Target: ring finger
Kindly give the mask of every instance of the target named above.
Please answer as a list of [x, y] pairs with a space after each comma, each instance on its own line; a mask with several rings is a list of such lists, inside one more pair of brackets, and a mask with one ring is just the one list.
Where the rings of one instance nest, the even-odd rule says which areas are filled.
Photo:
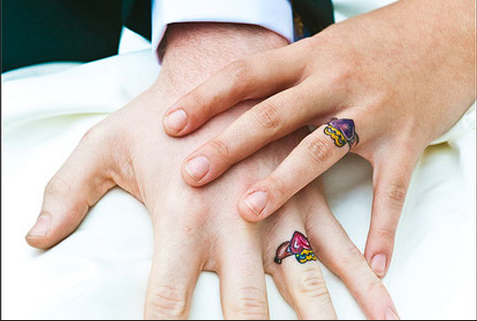
[[335, 119], [320, 127], [303, 139], [300, 143], [268, 177], [252, 186], [239, 201], [238, 207], [242, 216], [250, 221], [260, 221], [273, 213], [295, 194], [343, 157], [358, 140], [352, 119]]
[[222, 308], [225, 319], [229, 320], [258, 319], [269, 319], [268, 305], [266, 292], [265, 277], [260, 246], [260, 239], [256, 228], [252, 227], [250, 223], [241, 220], [243, 224], [237, 224], [234, 229], [235, 233], [224, 233], [220, 243], [216, 245], [218, 254], [218, 272], [220, 279], [220, 288]]
[[270, 236], [272, 247], [268, 252], [267, 265], [277, 287], [289, 304], [291, 304], [296, 312], [299, 319], [336, 319], [336, 314], [329, 294], [325, 284], [324, 278], [312, 249], [305, 234], [305, 230], [301, 213], [292, 213], [299, 210], [290, 206], [288, 206], [282, 210], [277, 219], [269, 223], [276, 227], [272, 231], [277, 234]]

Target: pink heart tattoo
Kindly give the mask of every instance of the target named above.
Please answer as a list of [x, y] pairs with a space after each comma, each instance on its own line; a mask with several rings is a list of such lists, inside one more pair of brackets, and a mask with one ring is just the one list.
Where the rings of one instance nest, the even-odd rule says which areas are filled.
[[274, 261], [276, 264], [281, 264], [283, 259], [289, 256], [294, 255], [296, 259], [299, 263], [303, 264], [309, 261], [316, 261], [316, 257], [312, 249], [308, 240], [301, 232], [295, 231], [293, 235], [291, 240], [283, 243], [278, 247]]

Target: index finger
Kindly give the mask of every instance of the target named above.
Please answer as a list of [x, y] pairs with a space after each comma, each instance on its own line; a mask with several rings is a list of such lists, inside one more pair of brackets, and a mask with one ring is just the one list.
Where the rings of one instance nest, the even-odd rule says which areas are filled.
[[192, 132], [214, 116], [228, 109], [243, 100], [263, 97], [284, 89], [296, 83], [302, 75], [300, 71], [305, 66], [304, 61], [296, 59], [296, 44], [286, 47], [253, 55], [247, 58], [235, 61], [228, 65], [177, 101], [164, 115], [163, 124], [166, 133], [172, 136], [182, 136]]

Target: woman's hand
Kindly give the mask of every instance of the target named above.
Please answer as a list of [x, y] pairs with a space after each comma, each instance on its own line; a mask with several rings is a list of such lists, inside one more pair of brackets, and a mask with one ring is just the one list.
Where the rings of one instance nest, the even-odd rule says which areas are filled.
[[[283, 242], [290, 241], [295, 230], [308, 235], [312, 246], [321, 260], [344, 281], [368, 317], [376, 319], [396, 318], [395, 308], [385, 288], [330, 212], [322, 195], [315, 184], [298, 194], [282, 208], [281, 213], [260, 224], [249, 223], [238, 215], [236, 200], [250, 186], [255, 178], [265, 177], [304, 136], [303, 132], [290, 135], [237, 166], [217, 181], [202, 189], [193, 188], [184, 183], [180, 176], [180, 165], [188, 151], [211, 138], [250, 107], [251, 103], [242, 103], [218, 117], [203, 130], [181, 141], [167, 136], [157, 124], [165, 109], [175, 99], [198, 83], [211, 66], [223, 64], [241, 52], [256, 51], [262, 49], [244, 45], [234, 49], [229, 58], [206, 60], [212, 56], [210, 43], [221, 43], [222, 55], [228, 52], [223, 46], [229, 39], [231, 47], [240, 44], [240, 35], [249, 42], [273, 47], [284, 45], [282, 41], [254, 33], [252, 27], [239, 26], [237, 31], [219, 24], [212, 27], [194, 25], [190, 30], [187, 26], [169, 28], [168, 41], [178, 46], [165, 52], [163, 68], [157, 82], [127, 106], [112, 114], [88, 132], [73, 153], [46, 187], [40, 218], [27, 237], [28, 244], [38, 248], [52, 247], [73, 232], [93, 205], [113, 186], [118, 185], [143, 202], [151, 214], [154, 227], [155, 245], [152, 267], [145, 308], [145, 317], [149, 319], [182, 319], [187, 317], [196, 280], [202, 269], [219, 273], [224, 316], [229, 319], [259, 319], [269, 317], [264, 277], [264, 272], [272, 274], [281, 293], [294, 308], [300, 318], [308, 319], [336, 317], [323, 277], [308, 242], [301, 237], [297, 238], [298, 257], [287, 257], [286, 248], [280, 248], [278, 260], [282, 260], [280, 264], [274, 262], [277, 250]], [[202, 64], [197, 64], [187, 52], [187, 47], [202, 54]], [[195, 42], [193, 47], [186, 46], [190, 41]]]
[[251, 221], [260, 221], [273, 213], [295, 194], [350, 151], [367, 159], [374, 168], [374, 195], [371, 224], [365, 255], [377, 275], [383, 276], [388, 269], [392, 253], [395, 233], [413, 167], [420, 154], [429, 143], [451, 127], [475, 99], [475, 46], [474, 22], [475, 1], [420, 0], [416, 1], [400, 1], [389, 6], [332, 26], [316, 36], [270, 52], [260, 53], [232, 63], [175, 103], [167, 112], [164, 119], [164, 126], [167, 133], [173, 136], [183, 136], [195, 130], [212, 117], [240, 101], [271, 96], [244, 114], [220, 134], [187, 157], [182, 166], [182, 176], [191, 186], [202, 186], [217, 178], [235, 163], [249, 156], [268, 144], [307, 124], [319, 127], [305, 138], [272, 173], [249, 188], [240, 199], [238, 206], [241, 215]]

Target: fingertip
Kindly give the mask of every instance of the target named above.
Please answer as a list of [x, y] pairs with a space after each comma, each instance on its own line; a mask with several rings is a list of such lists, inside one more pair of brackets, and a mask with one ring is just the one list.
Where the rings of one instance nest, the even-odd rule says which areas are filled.
[[30, 246], [35, 248], [39, 248], [37, 240], [37, 238], [33, 237], [28, 234], [25, 235], [25, 240]]
[[40, 249], [48, 249], [59, 243], [71, 234], [78, 227], [85, 215], [86, 211], [83, 212], [77, 208], [64, 209], [59, 211], [57, 209], [53, 211], [49, 210], [47, 211], [43, 210], [35, 223], [25, 237], [26, 242], [32, 247]]
[[400, 320], [400, 318], [394, 308], [389, 308], [385, 314], [385, 320]]
[[390, 264], [392, 256], [393, 248], [393, 242], [394, 238], [385, 238], [370, 234], [367, 243], [365, 251], [365, 257], [370, 267], [377, 277], [381, 279], [385, 276], [388, 271]]
[[182, 176], [185, 182], [189, 185], [195, 187], [199, 187], [204, 185], [209, 182], [210, 178], [206, 177], [209, 172], [211, 167], [210, 162], [207, 157], [203, 156], [195, 156], [187, 159], [183, 162], [181, 170]]
[[46, 250], [52, 247], [58, 243], [58, 242], [54, 240], [51, 236], [48, 235], [44, 236], [35, 236], [28, 234], [24, 237], [28, 245], [34, 248], [42, 250]]
[[258, 222], [262, 220], [262, 219], [250, 210], [243, 202], [244, 201], [239, 201], [238, 205], [238, 209], [241, 216], [246, 220], [250, 222]]
[[188, 116], [183, 109], [178, 109], [176, 110], [172, 110], [165, 114], [163, 118], [163, 126], [167, 134], [171, 136], [178, 137], [187, 134], [185, 130], [188, 124]]
[[26, 234], [25, 239], [28, 245], [34, 248], [38, 249], [45, 250], [51, 247], [50, 242], [46, 241], [45, 238], [46, 237], [34, 237], [27, 235]]
[[238, 206], [238, 210], [242, 217], [248, 221], [257, 222], [263, 220], [266, 216], [265, 209], [268, 203], [269, 198], [268, 193], [264, 191], [258, 190], [259, 191], [250, 192], [240, 199]]
[[49, 232], [51, 228], [51, 218], [49, 214], [43, 213], [38, 216], [36, 223], [33, 226], [28, 233], [29, 236], [39, 237], [43, 237], [47, 235]]
[[51, 228], [51, 218], [49, 214], [42, 213], [37, 219], [36, 223], [34, 225], [30, 230], [25, 237], [26, 240], [29, 245], [35, 248], [44, 249], [49, 247], [48, 236], [50, 232]]
[[380, 253], [374, 255], [369, 262], [370, 266], [373, 271], [379, 278], [383, 278], [385, 275], [387, 271], [387, 258], [385, 254]]

